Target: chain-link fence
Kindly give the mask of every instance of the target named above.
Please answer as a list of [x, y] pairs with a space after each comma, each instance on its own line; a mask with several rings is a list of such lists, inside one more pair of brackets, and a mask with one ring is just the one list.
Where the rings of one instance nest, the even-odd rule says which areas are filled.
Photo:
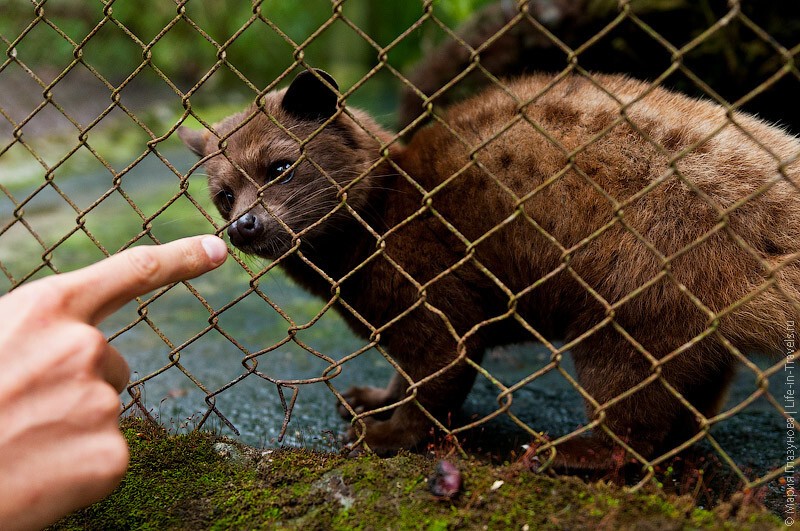
[[[124, 409], [167, 421], [193, 410], [192, 427], [213, 419], [233, 431], [254, 416], [256, 439], [282, 438], [299, 421], [311, 438], [345, 431], [347, 423], [327, 419], [337, 399], [341, 416], [352, 420], [351, 442], [383, 451], [426, 444], [459, 450], [490, 446], [497, 437], [530, 444], [523, 457], [531, 466], [620, 469], [633, 462], [639, 484], [658, 479], [687, 448], [704, 447], [747, 487], [793, 485], [794, 337], [800, 314], [798, 143], [785, 132], [737, 112], [752, 111], [797, 131], [797, 34], [800, 18], [793, 8], [722, 3], [561, 1], [475, 2], [460, 16], [446, 0], [402, 3], [393, 28], [381, 26], [393, 8], [354, 0], [295, 7], [268, 1], [236, 4], [236, 16], [225, 16], [209, 1], [154, 2], [143, 24], [142, 6], [116, 1], [92, 3], [11, 2], [0, 32], [6, 54], [0, 69], [1, 267], [7, 290], [41, 276], [81, 266], [130, 246], [201, 232], [231, 233], [241, 246], [272, 261], [235, 251], [223, 271], [159, 290], [128, 308], [108, 324], [111, 339], [128, 357], [135, 374]], [[246, 212], [258, 212], [279, 236], [261, 246], [252, 240], [265, 234], [242, 221]], [[389, 130], [394, 94], [402, 91], [399, 134], [389, 133], [356, 107], [365, 105]], [[364, 366], [381, 366], [374, 374], [393, 378], [387, 391], [366, 388]], [[464, 401], [474, 380], [494, 404]], [[442, 106], [483, 90], [483, 95], [448, 115]], [[185, 141], [202, 157], [198, 163], [176, 146], [181, 124]], [[660, 86], [705, 97], [707, 104], [666, 94]], [[555, 427], [540, 409], [558, 410], [572, 408]], [[640, 84], [593, 71], [627, 72], [646, 81]], [[517, 82], [505, 76], [543, 70], [553, 72]], [[733, 399], [720, 401], [738, 366]], [[254, 105], [232, 120], [217, 122], [249, 101]], [[503, 344], [537, 341], [510, 355]], [[305, 71], [285, 96], [271, 94]], [[755, 349], [773, 357], [750, 359]], [[314, 185], [302, 180], [315, 171]]]

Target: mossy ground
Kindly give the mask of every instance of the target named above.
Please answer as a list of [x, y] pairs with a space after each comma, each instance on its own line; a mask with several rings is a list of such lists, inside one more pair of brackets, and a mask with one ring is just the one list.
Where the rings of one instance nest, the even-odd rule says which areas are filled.
[[464, 477], [463, 491], [453, 500], [438, 499], [429, 492], [426, 479], [435, 468], [435, 460], [417, 454], [404, 454], [386, 460], [370, 456], [352, 458], [298, 449], [256, 450], [204, 432], [175, 436], [140, 419], [124, 419], [122, 429], [131, 447], [131, 466], [120, 487], [108, 498], [57, 523], [52, 529], [395, 529], [580, 529], [593, 527], [603, 529], [779, 529], [780, 521], [758, 506], [721, 504], [714, 512], [697, 508], [688, 497], [675, 497], [663, 493], [631, 492], [603, 483], [587, 484], [575, 478], [555, 478], [533, 474], [513, 465], [494, 466], [473, 460], [455, 460]]

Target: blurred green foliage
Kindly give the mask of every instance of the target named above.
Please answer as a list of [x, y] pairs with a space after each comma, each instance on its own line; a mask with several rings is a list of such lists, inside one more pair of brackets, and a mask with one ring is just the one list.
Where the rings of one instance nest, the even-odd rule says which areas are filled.
[[[266, 0], [254, 2], [243, 0], [189, 0], [181, 10], [172, 0], [121, 0], [105, 2], [87, 2], [83, 0], [62, 0], [46, 2], [38, 9], [28, 0], [0, 0], [0, 36], [9, 53], [36, 72], [44, 66], [61, 72], [77, 57], [95, 69], [112, 84], [117, 85], [133, 74], [143, 62], [151, 63], [135, 76], [158, 81], [157, 68], [183, 92], [195, 85], [222, 58], [262, 91], [285, 70], [291, 68], [299, 53], [308, 64], [330, 70], [345, 88], [356, 82], [379, 61], [379, 48], [386, 47], [424, 15], [422, 0], [345, 0], [335, 16], [336, 3], [326, 0]], [[388, 51], [388, 63], [403, 72], [428, 48], [445, 37], [445, 32], [431, 21], [427, 21]], [[490, 0], [437, 0], [432, 6], [434, 16], [453, 29]], [[203, 86], [251, 92], [233, 69], [222, 65]], [[212, 41], [225, 49], [222, 54]], [[350, 24], [364, 32], [362, 36]]]

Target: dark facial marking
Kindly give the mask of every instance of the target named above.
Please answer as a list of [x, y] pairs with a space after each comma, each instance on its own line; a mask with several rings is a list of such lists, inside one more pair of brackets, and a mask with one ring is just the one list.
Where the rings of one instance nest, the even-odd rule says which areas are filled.
[[226, 188], [218, 191], [213, 200], [221, 214], [225, 219], [229, 218], [235, 199], [235, 195], [228, 189]]
[[267, 183], [278, 179], [277, 184], [285, 184], [291, 181], [295, 173], [294, 161], [284, 159], [271, 163], [267, 170], [266, 179]]

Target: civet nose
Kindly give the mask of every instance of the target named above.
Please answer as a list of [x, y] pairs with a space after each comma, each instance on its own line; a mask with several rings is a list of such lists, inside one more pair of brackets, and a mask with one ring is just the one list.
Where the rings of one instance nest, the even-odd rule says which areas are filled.
[[236, 220], [228, 227], [227, 231], [233, 245], [238, 246], [244, 244], [250, 243], [261, 235], [263, 231], [263, 225], [256, 216], [251, 213], [246, 213]]

